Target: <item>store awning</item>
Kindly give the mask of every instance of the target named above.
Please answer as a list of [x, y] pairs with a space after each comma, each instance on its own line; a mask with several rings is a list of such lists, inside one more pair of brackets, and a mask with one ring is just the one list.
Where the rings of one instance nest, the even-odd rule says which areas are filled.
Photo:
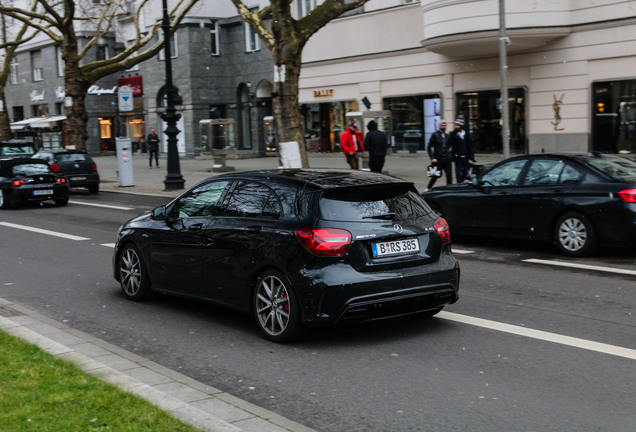
[[11, 129], [15, 130], [19, 130], [23, 129], [28, 126], [32, 128], [48, 128], [52, 127], [51, 123], [61, 121], [68, 118], [65, 116], [51, 116], [49, 117], [40, 117], [30, 118], [11, 123], [10, 124]]

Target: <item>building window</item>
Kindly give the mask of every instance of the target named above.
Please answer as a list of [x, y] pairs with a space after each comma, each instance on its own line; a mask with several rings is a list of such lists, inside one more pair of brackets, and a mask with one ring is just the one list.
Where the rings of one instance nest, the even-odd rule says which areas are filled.
[[57, 72], [57, 76], [62, 77], [64, 76], [64, 68], [65, 64], [63, 59], [62, 56], [62, 50], [60, 46], [56, 46], [56, 60]]
[[33, 81], [43, 81], [43, 68], [41, 50], [31, 51], [31, 55], [32, 75]]
[[97, 61], [101, 61], [105, 60], [109, 58], [108, 53], [108, 47], [105, 45], [97, 45], [96, 50], [96, 59]]
[[31, 108], [32, 113], [32, 117], [45, 117], [49, 115], [49, 113], [48, 104], [40, 104], [38, 105], [32, 105]]
[[618, 80], [614, 81], [597, 82], [592, 84], [592, 99], [593, 103], [592, 110], [593, 114], [592, 123], [592, 149], [597, 151], [613, 153], [632, 154], [636, 153], [636, 80]]
[[418, 95], [390, 98], [385, 98], [383, 101], [384, 110], [391, 110], [393, 121], [393, 134], [395, 142], [395, 150], [413, 153], [426, 150], [426, 146], [431, 135], [438, 129], [442, 111], [441, 102], [441, 98], [439, 94], [431, 94], [427, 95]]
[[[456, 105], [457, 109], [456, 115], [463, 115], [465, 119], [464, 128], [470, 133], [473, 140], [473, 147], [475, 152], [488, 153], [498, 153], [503, 151], [502, 132], [501, 128], [503, 109], [499, 90], [487, 90], [483, 91], [474, 91], [457, 93]], [[525, 105], [525, 88], [508, 88], [510, 143], [510, 152], [520, 154], [527, 153], [526, 144]], [[451, 122], [456, 119], [449, 119], [449, 130], [453, 130]]]
[[[170, 39], [170, 52], [171, 58], [177, 58], [178, 54], [177, 49], [177, 33], [174, 33]], [[159, 52], [159, 60], [165, 60], [165, 50], [163, 47]]]
[[245, 23], [246, 47], [246, 52], [253, 52], [258, 51], [261, 49], [259, 36], [256, 33], [253, 27], [249, 24]]
[[16, 85], [14, 84], [19, 84], [19, 64], [16, 58], [11, 59], [10, 68], [10, 83]]
[[214, 21], [216, 22], [213, 22], [212, 27], [210, 31], [211, 39], [211, 54], [214, 55], [220, 55], [219, 34], [219, 29], [218, 22]]
[[303, 17], [316, 8], [316, 0], [299, 0], [298, 3], [298, 13], [299, 17]]
[[16, 106], [12, 107], [12, 117], [13, 121], [19, 121], [24, 119], [25, 118], [24, 113], [24, 107], [22, 106]]

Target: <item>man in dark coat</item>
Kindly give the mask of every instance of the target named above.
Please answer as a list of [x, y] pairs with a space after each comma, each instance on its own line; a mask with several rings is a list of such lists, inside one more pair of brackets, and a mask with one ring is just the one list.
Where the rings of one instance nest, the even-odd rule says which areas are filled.
[[388, 144], [386, 135], [382, 131], [378, 130], [377, 124], [373, 119], [368, 123], [367, 127], [369, 131], [364, 138], [364, 147], [369, 153], [369, 167], [371, 171], [381, 173], [384, 163]]
[[464, 129], [464, 117], [460, 114], [455, 122], [455, 130], [451, 132], [453, 152], [453, 159], [455, 163], [456, 179], [458, 184], [470, 179], [469, 171], [470, 171], [470, 161], [475, 162], [472, 144], [472, 140], [469, 134]]
[[[439, 125], [439, 130], [432, 134], [428, 144], [427, 150], [431, 160], [431, 164], [437, 167], [446, 177], [446, 184], [452, 184], [452, 144], [450, 135], [446, 133], [447, 124], [445, 120], [440, 120]], [[432, 188], [438, 177], [431, 176], [430, 180], [427, 186], [427, 190]]]
[[154, 156], [156, 166], [159, 167], [158, 157], [159, 149], [159, 138], [154, 128], [153, 128], [147, 138], [148, 149], [149, 153], [149, 168], [152, 168], [152, 162]]

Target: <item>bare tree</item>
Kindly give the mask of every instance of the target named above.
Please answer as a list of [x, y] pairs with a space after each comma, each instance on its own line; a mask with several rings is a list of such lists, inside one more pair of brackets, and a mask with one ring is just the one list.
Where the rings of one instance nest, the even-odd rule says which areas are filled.
[[[2, 53], [0, 67], [0, 140], [7, 140], [11, 138], [11, 134], [5, 94], [5, 87], [11, 72], [11, 63], [14, 58], [15, 51], [20, 45], [33, 39], [38, 32], [36, 29], [30, 29], [29, 25], [22, 23], [14, 34], [7, 28], [7, 17], [3, 13], [0, 18], [1, 33], [0, 38], [0, 50]], [[37, 0], [33, 0], [30, 10], [34, 11], [37, 5]]]
[[293, 18], [291, 8], [292, 0], [270, 0], [270, 4], [252, 13], [242, 0], [232, 0], [243, 20], [251, 25], [264, 43], [273, 54], [275, 67], [275, 81], [272, 95], [275, 129], [279, 142], [295, 141], [299, 143], [302, 167], [310, 167], [304, 141], [304, 133], [298, 100], [298, 89], [301, 66], [302, 51], [309, 38], [332, 20], [349, 11], [364, 5], [368, 0], [326, 0], [306, 15], [298, 19]]
[[[67, 144], [78, 149], [84, 149], [88, 137], [87, 128], [88, 116], [85, 104], [85, 98], [89, 87], [101, 78], [128, 69], [156, 55], [163, 46], [164, 40], [162, 34], [158, 39], [154, 38], [161, 26], [161, 20], [145, 30], [141, 28], [140, 17], [143, 10], [151, 6], [149, 0], [139, 0], [133, 14], [135, 32], [135, 38], [123, 51], [108, 59], [93, 61], [86, 61], [86, 55], [106, 33], [115, 31], [117, 18], [130, 15], [124, 6], [124, 0], [106, 0], [94, 5], [73, 0], [37, 0], [39, 6], [36, 11], [0, 6], [0, 12], [23, 22], [39, 30], [55, 41], [61, 48], [64, 70], [65, 96], [71, 98], [72, 105], [66, 107], [67, 125]], [[172, 33], [198, 0], [178, 0], [168, 12]], [[84, 38], [80, 45], [80, 35]], [[85, 35], [91, 35], [86, 40]], [[84, 8], [78, 8], [85, 4]]]

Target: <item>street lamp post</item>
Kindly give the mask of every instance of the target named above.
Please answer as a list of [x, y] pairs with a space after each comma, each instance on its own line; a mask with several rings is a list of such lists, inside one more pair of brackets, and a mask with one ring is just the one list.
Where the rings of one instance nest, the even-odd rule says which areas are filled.
[[500, 90], [502, 109], [502, 131], [503, 157], [507, 159], [510, 155], [509, 111], [507, 77], [507, 52], [506, 47], [510, 42], [509, 38], [506, 36], [505, 13], [505, 0], [499, 0], [500, 38], [499, 36], [500, 59]]
[[163, 10], [163, 16], [162, 27], [164, 34], [164, 44], [166, 79], [165, 89], [166, 97], [166, 109], [161, 118], [166, 122], [167, 126], [166, 130], [164, 131], [167, 136], [167, 147], [168, 151], [167, 166], [167, 174], [164, 181], [165, 190], [174, 190], [183, 189], [185, 181], [182, 176], [180, 170], [179, 158], [177, 146], [179, 130], [176, 125], [181, 116], [176, 110], [174, 104], [174, 91], [172, 81], [171, 52], [170, 45], [170, 24], [168, 16], [167, 0], [162, 0]]

